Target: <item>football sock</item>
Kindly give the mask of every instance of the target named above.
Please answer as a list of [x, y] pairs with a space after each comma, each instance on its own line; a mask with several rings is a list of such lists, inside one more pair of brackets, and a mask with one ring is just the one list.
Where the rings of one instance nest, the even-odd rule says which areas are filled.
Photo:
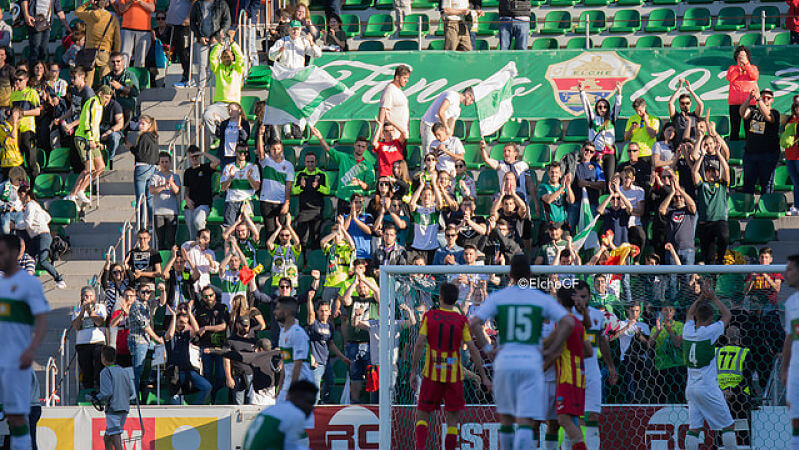
[[11, 435], [10, 450], [30, 450], [32, 447], [32, 443], [27, 422], [26, 424], [16, 427], [10, 428], [9, 432]]
[[527, 450], [533, 448], [533, 436], [532, 427], [525, 425], [520, 425], [517, 429], [514, 436], [514, 450]]
[[585, 436], [585, 445], [587, 449], [594, 450], [599, 450], [600, 446], [600, 439], [599, 434], [598, 423], [594, 421], [588, 420], [586, 421]]
[[686, 435], [685, 442], [685, 446], [686, 450], [698, 450], [699, 442], [698, 436], [699, 434], [698, 432], [688, 431]]
[[557, 434], [546, 434], [545, 437], [543, 448], [547, 450], [556, 450], [558, 445], [558, 438]]
[[514, 440], [514, 429], [512, 425], [508, 426], [502, 425], [499, 430], [500, 444], [500, 450], [513, 450]]
[[425, 450], [428, 434], [428, 423], [423, 420], [417, 420], [415, 430], [416, 450]]
[[457, 443], [458, 431], [457, 427], [448, 427], [447, 430], [445, 440], [445, 444], [444, 446], [445, 450], [455, 450]]
[[722, 439], [722, 443], [725, 450], [737, 450], [737, 442], [735, 432], [732, 430], [724, 430], [721, 435]]

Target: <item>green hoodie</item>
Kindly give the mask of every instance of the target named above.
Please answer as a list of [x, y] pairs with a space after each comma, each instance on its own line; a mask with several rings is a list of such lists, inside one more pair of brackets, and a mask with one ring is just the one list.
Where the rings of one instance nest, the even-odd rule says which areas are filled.
[[230, 65], [226, 66], [221, 63], [221, 53], [224, 48], [224, 44], [216, 44], [211, 51], [210, 56], [210, 65], [211, 71], [215, 74], [216, 86], [214, 96], [214, 102], [236, 103], [240, 103], [244, 64], [243, 55], [239, 46], [235, 43], [231, 43], [230, 47], [234, 55], [234, 59]]

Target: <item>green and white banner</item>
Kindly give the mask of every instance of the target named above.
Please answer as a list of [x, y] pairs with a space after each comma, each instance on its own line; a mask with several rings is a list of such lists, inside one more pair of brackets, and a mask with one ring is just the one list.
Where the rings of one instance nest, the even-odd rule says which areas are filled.
[[502, 69], [484, 81], [473, 87], [473, 91], [475, 98], [475, 105], [479, 122], [481, 136], [489, 136], [498, 131], [512, 116], [514, 111], [512, 102], [513, 98], [512, 84], [514, 79], [518, 74], [515, 64], [512, 60]]
[[314, 66], [310, 66], [296, 69], [289, 69], [277, 64], [272, 68], [272, 80], [265, 112], [265, 123], [272, 125], [281, 125], [289, 123], [296, 123], [303, 127], [306, 121], [312, 126], [328, 111], [354, 94], [347, 86], [337, 80], [325, 71]]
[[[401, 63], [412, 67], [411, 77], [404, 91], [408, 97], [411, 117], [420, 118], [437, 95], [448, 89], [461, 90], [468, 86], [476, 86], [513, 61], [519, 73], [512, 80], [514, 118], [574, 118], [583, 114], [576, 85], [582, 80], [592, 100], [610, 95], [617, 82], [622, 83], [624, 99], [621, 116], [633, 115], [631, 99], [642, 96], [647, 102], [649, 113], [662, 117], [667, 116], [667, 101], [681, 78], [687, 79], [713, 115], [728, 115], [726, 70], [733, 63], [732, 48], [663, 49], [631, 49], [615, 51], [588, 51], [576, 50], [456, 52], [434, 51], [406, 52], [344, 52], [328, 53], [314, 60], [314, 64], [323, 69], [355, 94], [330, 110], [321, 118], [329, 120], [375, 119], [382, 90], [392, 79], [394, 68]], [[796, 47], [771, 46], [753, 48], [753, 62], [760, 70], [759, 87], [771, 87], [776, 95], [776, 108], [782, 113], [787, 112], [793, 95], [799, 94], [799, 68]], [[477, 116], [474, 106], [463, 107], [461, 118], [474, 120]]]

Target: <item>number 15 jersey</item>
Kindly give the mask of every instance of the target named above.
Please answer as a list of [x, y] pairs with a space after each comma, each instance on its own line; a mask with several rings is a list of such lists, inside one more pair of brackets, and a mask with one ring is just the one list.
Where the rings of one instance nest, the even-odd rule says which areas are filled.
[[475, 316], [485, 321], [492, 318], [496, 319], [498, 342], [500, 349], [494, 364], [496, 369], [528, 367], [543, 370], [540, 343], [542, 339], [542, 330], [543, 320], [548, 319], [555, 323], [568, 314], [567, 310], [548, 295], [540, 291], [531, 289], [522, 289], [517, 286], [510, 286], [490, 295], [475, 312]]

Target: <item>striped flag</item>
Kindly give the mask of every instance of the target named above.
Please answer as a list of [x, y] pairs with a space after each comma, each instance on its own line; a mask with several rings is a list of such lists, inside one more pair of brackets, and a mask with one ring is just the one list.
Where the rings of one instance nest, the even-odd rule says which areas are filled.
[[482, 82], [473, 87], [476, 108], [480, 129], [481, 136], [487, 136], [491, 135], [501, 128], [510, 118], [513, 114], [512, 97], [512, 83], [518, 73], [515, 62], [511, 61], [503, 68]]
[[587, 192], [585, 186], [582, 189], [582, 197], [580, 215], [577, 228], [578, 232], [572, 239], [572, 244], [575, 251], [578, 251], [582, 248], [591, 249], [599, 247], [598, 237], [594, 228], [599, 216], [594, 217], [591, 210]]
[[325, 71], [315, 66], [310, 66], [294, 69], [290, 69], [275, 63], [272, 70], [272, 79], [263, 122], [268, 125], [282, 125], [294, 122], [304, 129], [306, 122], [312, 126], [329, 110], [351, 96], [355, 93], [338, 81]]

